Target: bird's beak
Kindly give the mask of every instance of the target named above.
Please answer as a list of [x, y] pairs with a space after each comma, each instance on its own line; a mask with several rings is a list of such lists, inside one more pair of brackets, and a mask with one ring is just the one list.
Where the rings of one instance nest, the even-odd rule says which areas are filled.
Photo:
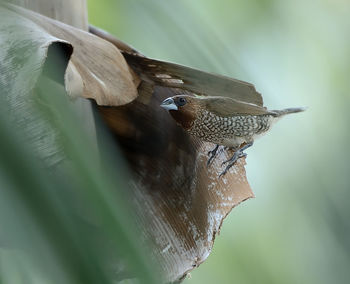
[[160, 106], [165, 109], [168, 110], [178, 110], [178, 108], [173, 99], [172, 98], [168, 98], [164, 100]]

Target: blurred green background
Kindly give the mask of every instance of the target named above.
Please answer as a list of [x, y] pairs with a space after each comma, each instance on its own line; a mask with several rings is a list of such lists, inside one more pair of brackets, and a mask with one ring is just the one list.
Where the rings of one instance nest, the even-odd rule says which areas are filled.
[[287, 117], [280, 121], [267, 136], [257, 141], [253, 147], [247, 151], [247, 174], [256, 198], [248, 201], [233, 210], [225, 221], [221, 232], [207, 261], [199, 267], [185, 283], [349, 283], [350, 275], [350, 190], [349, 154], [350, 90], [349, 76], [350, 66], [350, 3], [346, 0], [300, 0], [292, 1], [270, 0], [225, 0], [217, 1], [207, 0], [147, 1], [125, 0], [88, 0], [90, 23], [107, 30], [148, 56], [230, 76], [253, 83], [263, 95], [266, 106], [272, 109], [300, 106], [308, 106], [307, 112]]

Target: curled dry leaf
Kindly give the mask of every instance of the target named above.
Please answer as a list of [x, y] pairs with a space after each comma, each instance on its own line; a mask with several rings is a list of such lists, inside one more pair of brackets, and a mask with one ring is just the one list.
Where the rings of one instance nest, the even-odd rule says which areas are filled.
[[140, 53], [129, 45], [120, 40], [116, 38], [112, 35], [105, 31], [99, 28], [92, 25], [89, 25], [89, 32], [112, 43], [114, 45], [121, 51], [123, 52], [127, 52], [133, 54], [137, 54], [141, 56], [142, 56]]
[[[132, 54], [136, 54], [140, 56], [143, 56], [139, 52], [127, 44], [101, 29], [91, 25], [89, 25], [89, 32], [95, 35], [106, 40], [106, 41], [110, 42], [115, 46], [122, 52], [126, 52]], [[134, 72], [132, 68], [129, 68], [129, 72], [130, 72], [133, 78], [133, 82], [137, 87], [141, 81], [138, 75]]]
[[164, 282], [174, 282], [183, 279], [185, 275], [205, 260], [210, 253], [217, 233], [220, 229], [223, 220], [233, 207], [253, 196], [245, 175], [244, 164], [244, 159], [240, 160], [224, 178], [218, 179], [221, 169], [221, 162], [225, 160], [232, 154], [222, 150], [212, 166], [206, 168], [207, 153], [214, 145], [210, 143], [205, 143], [190, 136], [176, 124], [166, 111], [160, 108], [159, 104], [167, 97], [177, 94], [180, 90], [161, 87], [154, 87], [144, 81], [140, 86], [138, 99], [130, 104], [120, 107], [98, 107], [101, 114], [109, 126], [128, 161], [133, 174], [134, 193], [136, 205], [146, 239], [153, 240], [155, 257], [159, 262], [165, 277]]
[[256, 91], [254, 85], [243, 81], [224, 76], [213, 74], [192, 68], [172, 63], [152, 59], [133, 53], [127, 51], [123, 53], [129, 65], [140, 75], [142, 79], [154, 82], [155, 84], [172, 88], [178, 88], [189, 91], [193, 93], [201, 95], [230, 97], [240, 101], [254, 104], [259, 106], [263, 106], [263, 100], [261, 94]]
[[154, 253], [164, 272], [164, 282], [173, 282], [180, 281], [193, 269], [205, 260], [210, 253], [216, 236], [225, 217], [239, 203], [254, 196], [247, 181], [244, 166], [245, 160], [241, 159], [223, 178], [219, 178], [221, 163], [231, 156], [232, 152], [222, 151], [208, 169], [206, 163], [208, 158], [207, 154], [214, 146], [191, 136], [176, 124], [169, 114], [158, 105], [166, 98], [181, 93], [193, 94], [193, 92], [210, 95], [215, 91], [232, 96], [231, 88], [241, 100], [262, 104], [262, 98], [253, 85], [233, 79], [215, 75], [175, 64], [149, 59], [132, 50], [114, 39], [109, 35], [90, 28], [90, 30], [121, 48], [127, 61], [143, 81], [138, 87], [139, 96], [133, 103], [119, 107], [98, 107], [99, 111], [114, 135], [128, 161], [133, 174], [133, 182], [135, 186], [135, 199], [143, 230], [148, 240], [153, 240], [156, 249]]
[[[60, 22], [46, 17], [32, 11], [9, 4], [2, 4], [1, 9], [12, 14], [12, 27], [14, 24], [19, 31], [22, 28], [26, 31], [27, 45], [21, 46], [24, 48], [29, 45], [31, 40], [35, 40], [39, 39], [45, 43], [40, 45], [42, 51], [38, 68], [40, 71], [46, 56], [48, 47], [53, 43], [58, 42], [64, 42], [71, 45], [73, 49], [65, 79], [66, 88], [69, 94], [74, 97], [81, 97], [94, 99], [100, 105], [111, 105], [116, 106], [125, 104], [130, 102], [137, 97], [137, 91], [132, 76], [129, 71], [129, 68], [120, 52], [112, 44], [93, 35]], [[4, 18], [0, 18], [3, 27], [1, 32], [6, 35], [10, 30], [5, 22]], [[22, 25], [25, 21], [31, 28], [29, 29]], [[21, 41], [23, 45], [23, 39], [17, 39], [12, 35], [13, 40]], [[20, 21], [13, 21], [17, 19]]]

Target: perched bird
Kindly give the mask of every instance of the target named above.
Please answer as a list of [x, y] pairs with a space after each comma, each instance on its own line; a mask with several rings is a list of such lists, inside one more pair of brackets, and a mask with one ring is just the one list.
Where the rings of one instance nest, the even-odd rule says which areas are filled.
[[177, 95], [166, 99], [162, 102], [161, 107], [167, 110], [177, 123], [181, 125], [186, 131], [202, 140], [218, 144], [215, 148], [207, 154], [211, 155], [207, 164], [208, 166], [214, 158], [220, 145], [232, 148], [235, 152], [231, 158], [222, 164], [227, 164], [225, 169], [220, 175], [224, 175], [235, 163], [241, 157], [247, 156], [243, 151], [253, 145], [254, 140], [266, 133], [276, 121], [286, 114], [301, 112], [305, 108], [291, 108], [280, 110], [268, 110], [262, 106], [237, 100], [230, 97]]
[[[255, 139], [267, 132], [278, 119], [286, 114], [303, 111], [303, 108], [292, 108], [283, 110], [269, 111], [263, 105], [263, 97], [256, 90], [253, 84], [232, 78], [195, 69], [168, 62], [148, 58], [130, 51], [124, 51], [123, 54], [127, 62], [139, 76], [141, 80], [149, 83], [153, 86], [160, 86], [170, 89], [175, 93], [181, 93], [164, 100], [161, 106], [169, 111], [174, 120], [191, 134], [205, 141], [216, 143], [216, 147], [209, 153], [208, 166], [216, 156], [219, 145], [232, 148], [235, 152], [231, 159], [226, 160], [227, 166], [221, 175], [225, 174], [240, 157], [247, 156], [243, 151], [252, 145]], [[150, 87], [149, 96], [153, 95], [153, 89]], [[197, 96], [191, 94], [202, 94]]]

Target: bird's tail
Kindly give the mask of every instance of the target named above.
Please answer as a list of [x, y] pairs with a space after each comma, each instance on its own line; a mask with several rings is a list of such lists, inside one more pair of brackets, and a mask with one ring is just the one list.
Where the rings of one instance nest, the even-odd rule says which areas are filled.
[[281, 110], [273, 110], [272, 112], [276, 114], [275, 116], [278, 117], [280, 117], [288, 114], [302, 112], [306, 110], [306, 108], [302, 107], [298, 108], [289, 108]]

